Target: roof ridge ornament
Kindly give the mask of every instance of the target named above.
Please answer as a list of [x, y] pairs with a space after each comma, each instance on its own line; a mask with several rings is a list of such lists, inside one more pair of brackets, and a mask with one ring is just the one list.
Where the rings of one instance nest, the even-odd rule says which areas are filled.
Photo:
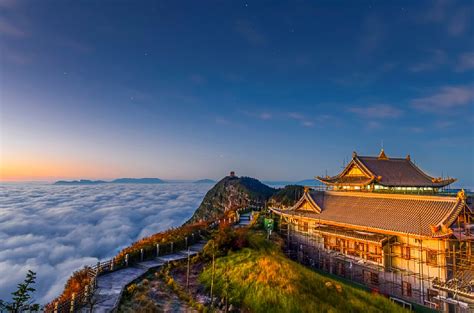
[[357, 155], [356, 151], [353, 151], [352, 156], [352, 158], [356, 158], [357, 156]]
[[466, 201], [467, 199], [467, 197], [464, 189], [461, 189], [457, 194], [457, 198], [462, 201]]
[[408, 155], [407, 153], [406, 160], [411, 161], [411, 157], [409, 153]]
[[430, 230], [431, 228], [432, 233], [436, 233], [440, 230], [440, 226], [438, 225], [430, 225]]
[[386, 155], [383, 148], [382, 148], [378, 156], [378, 159], [381, 160], [387, 160], [389, 159]]

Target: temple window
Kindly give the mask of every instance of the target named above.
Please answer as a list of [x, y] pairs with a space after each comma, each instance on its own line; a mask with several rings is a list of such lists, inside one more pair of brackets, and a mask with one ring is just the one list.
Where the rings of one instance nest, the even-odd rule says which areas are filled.
[[308, 230], [308, 224], [307, 222], [299, 221], [298, 222], [298, 231], [303, 232], [307, 232]]
[[374, 273], [366, 270], [363, 270], [363, 274], [364, 280], [365, 283], [371, 285], [377, 285], [379, 284], [379, 280], [378, 273]]
[[380, 257], [368, 255], [367, 258], [367, 260], [378, 263], [381, 263], [381, 259]]
[[402, 284], [402, 295], [404, 296], [411, 297], [412, 295], [412, 288], [411, 284], [405, 281], [403, 281]]
[[411, 250], [410, 252], [410, 247], [401, 247], [402, 257], [403, 258], [407, 260], [410, 260], [410, 254]]
[[337, 268], [337, 275], [342, 276], [344, 277], [345, 275], [345, 267], [343, 262], [338, 262], [337, 265], [336, 270]]
[[303, 232], [308, 232], [308, 222], [303, 222]]
[[327, 236], [323, 236], [324, 248], [327, 249], [328, 249], [330, 244], [329, 239]]
[[437, 265], [437, 252], [434, 250], [427, 250], [427, 263], [431, 265]]

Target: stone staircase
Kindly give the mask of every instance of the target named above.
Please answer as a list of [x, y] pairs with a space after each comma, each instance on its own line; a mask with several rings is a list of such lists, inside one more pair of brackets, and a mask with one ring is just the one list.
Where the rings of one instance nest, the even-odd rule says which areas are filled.
[[[126, 286], [142, 276], [152, 269], [156, 269], [169, 262], [187, 259], [188, 255], [193, 256], [200, 252], [207, 243], [203, 241], [196, 244], [189, 246], [188, 250], [182, 250], [175, 253], [161, 256], [151, 260], [143, 261], [126, 268], [97, 277], [97, 289], [95, 293], [93, 301], [95, 304], [93, 307], [92, 312], [102, 313], [109, 312], [113, 312], [117, 309], [123, 292]], [[90, 312], [90, 308], [83, 308], [80, 312]]]

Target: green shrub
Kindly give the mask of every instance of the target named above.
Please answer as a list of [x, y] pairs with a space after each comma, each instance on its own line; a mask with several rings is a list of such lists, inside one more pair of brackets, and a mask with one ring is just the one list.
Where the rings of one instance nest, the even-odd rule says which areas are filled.
[[216, 257], [226, 255], [229, 250], [238, 250], [248, 246], [248, 229], [242, 228], [237, 229], [233, 228], [229, 225], [225, 225], [220, 227], [214, 235], [212, 240], [208, 241], [203, 250], [202, 255], [204, 259], [211, 259], [214, 252]]

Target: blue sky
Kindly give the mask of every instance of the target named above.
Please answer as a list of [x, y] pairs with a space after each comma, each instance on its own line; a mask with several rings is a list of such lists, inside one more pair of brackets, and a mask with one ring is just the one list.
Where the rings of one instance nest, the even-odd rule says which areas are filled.
[[1, 180], [36, 180], [66, 178], [156, 177], [172, 179], [220, 178], [230, 170], [262, 179], [296, 180], [339, 171], [354, 149], [361, 155], [378, 154], [382, 143], [389, 157], [409, 155], [432, 176], [450, 175], [459, 178], [459, 186], [474, 186], [473, 144], [474, 64], [474, 10], [472, 1], [328, 1], [316, 2], [188, 1], [22, 1], [0, 0]]

